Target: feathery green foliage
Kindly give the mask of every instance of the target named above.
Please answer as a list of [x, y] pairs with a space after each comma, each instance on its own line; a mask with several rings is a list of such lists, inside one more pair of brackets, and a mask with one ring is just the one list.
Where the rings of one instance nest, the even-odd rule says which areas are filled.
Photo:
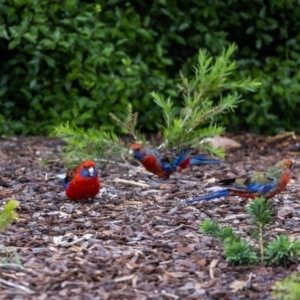
[[18, 217], [18, 214], [13, 211], [18, 207], [19, 204], [18, 201], [14, 200], [9, 200], [4, 207], [0, 215], [0, 230], [4, 230], [12, 221]]
[[252, 232], [252, 236], [257, 239], [260, 247], [260, 258], [262, 264], [264, 260], [264, 242], [263, 235], [265, 231], [266, 226], [272, 222], [272, 213], [270, 208], [271, 206], [270, 202], [266, 201], [263, 197], [258, 197], [251, 202], [247, 208], [247, 212], [252, 216], [252, 222], [251, 222], [255, 229]]
[[100, 158], [106, 160], [113, 156], [114, 158], [121, 157], [125, 161], [130, 157], [128, 151], [130, 141], [137, 140], [141, 142], [145, 141], [144, 136], [136, 129], [138, 116], [137, 113], [133, 113], [131, 104], [129, 102], [127, 109], [127, 117], [125, 121], [122, 121], [113, 114], [110, 114], [111, 118], [115, 120], [125, 134], [129, 135], [129, 142], [121, 139], [113, 132], [103, 130], [102, 128], [97, 129], [95, 128], [91, 128], [86, 130], [75, 125], [71, 126], [68, 122], [54, 128], [54, 134], [58, 137], [63, 139], [67, 144], [63, 147], [63, 155], [68, 164], [69, 167], [74, 166], [84, 159], [92, 159], [96, 160]]
[[[205, 137], [214, 136], [223, 132], [224, 128], [216, 124], [217, 117], [225, 113], [232, 112], [242, 100], [242, 96], [236, 90], [255, 91], [260, 84], [257, 79], [243, 78], [237, 81], [232, 80], [230, 76], [236, 67], [236, 62], [229, 59], [237, 48], [233, 43], [228, 48], [223, 50], [220, 56], [213, 58], [204, 50], [199, 50], [198, 62], [194, 68], [194, 76], [189, 79], [181, 73], [181, 82], [178, 86], [183, 99], [182, 106], [179, 111], [170, 98], [165, 99], [163, 96], [155, 92], [152, 93], [155, 103], [161, 107], [163, 112], [165, 125], [162, 129], [164, 140], [164, 147], [170, 148], [177, 147], [179, 148], [189, 146], [193, 147], [198, 146], [200, 141]], [[206, 150], [220, 156], [223, 152], [219, 149], [213, 149], [205, 143], [200, 145]]]
[[296, 240], [291, 241], [288, 236], [282, 234], [277, 237], [275, 241], [270, 242], [267, 246], [265, 252], [265, 260], [267, 265], [282, 265], [286, 267], [290, 264], [294, 262], [298, 259], [300, 248], [300, 241]]
[[215, 220], [205, 219], [200, 227], [200, 230], [204, 233], [220, 238], [223, 241], [227, 241], [225, 240], [232, 241], [237, 241], [241, 238], [233, 232], [232, 227], [227, 226], [221, 227], [218, 224]]
[[267, 201], [262, 197], [258, 197], [248, 205], [247, 209], [247, 213], [251, 215], [253, 219], [252, 220], [252, 225], [264, 228], [266, 225], [271, 223], [272, 219], [272, 212], [270, 208], [271, 207], [271, 203]]
[[272, 290], [272, 296], [277, 300], [296, 300], [300, 299], [300, 276], [297, 274], [293, 274], [280, 281], [278, 281], [273, 285]]
[[[152, 95], [156, 104], [160, 106], [165, 120], [165, 126], [160, 129], [163, 133], [164, 141], [158, 148], [178, 148], [195, 147], [215, 155], [224, 156], [224, 151], [220, 148], [213, 148], [211, 144], [207, 142], [199, 143], [206, 137], [214, 136], [223, 132], [224, 128], [216, 124], [216, 117], [224, 113], [232, 111], [241, 100], [241, 95], [236, 92], [235, 89], [254, 90], [261, 84], [258, 81], [247, 78], [236, 81], [230, 81], [229, 76], [236, 66], [235, 62], [230, 62], [230, 57], [236, 48], [234, 45], [230, 45], [227, 50], [223, 49], [221, 55], [215, 58], [209, 56], [205, 50], [200, 50], [198, 64], [194, 67], [195, 71], [194, 77], [189, 79], [185, 77], [181, 74], [181, 84], [179, 84], [179, 91], [183, 97], [182, 108], [176, 107], [169, 97], [166, 101], [161, 94], [153, 92]], [[101, 129], [89, 129], [86, 134], [84, 130], [74, 126], [71, 126], [67, 123], [54, 128], [56, 136], [63, 138], [67, 144], [65, 148], [66, 153], [66, 157], [75, 157], [79, 158], [90, 157], [108, 157], [111, 155], [125, 155], [127, 147], [126, 143], [119, 141], [115, 134]], [[138, 124], [138, 117], [137, 113], [133, 111], [131, 104], [128, 104], [126, 116], [124, 122], [111, 111], [110, 115], [124, 133], [132, 137], [132, 139], [139, 141], [145, 141], [144, 137], [137, 128]], [[215, 102], [216, 98], [220, 99], [216, 105]], [[223, 91], [227, 94], [225, 96], [221, 95]]]
[[112, 113], [109, 114], [117, 123], [123, 131], [123, 132], [132, 136], [135, 140], [139, 140], [140, 134], [137, 129], [137, 125], [138, 113], [132, 111], [132, 106], [129, 102], [127, 109], [127, 116], [125, 122], [123, 122], [117, 117]]
[[87, 130], [76, 126], [71, 126], [68, 122], [55, 128], [54, 132], [56, 136], [62, 138], [66, 143], [63, 150], [64, 159], [68, 162], [68, 166], [72, 167], [78, 164], [78, 162], [87, 159], [93, 159], [102, 158], [104, 159], [114, 155], [118, 155], [122, 156], [128, 151], [116, 134], [112, 132], [107, 132], [101, 129], [91, 128]]
[[234, 265], [246, 265], [253, 264], [257, 263], [258, 259], [257, 258], [257, 253], [250, 248], [252, 248], [250, 243], [246, 241], [242, 239], [237, 241], [234, 240], [225, 244], [224, 249], [224, 254], [226, 258], [226, 260]]
[[[272, 266], [281, 265], [286, 267], [297, 259], [300, 251], [300, 242], [296, 240], [290, 241], [289, 236], [281, 235], [274, 241], [267, 243], [264, 237], [264, 234], [268, 225], [272, 222], [272, 212], [270, 208], [270, 203], [266, 202], [264, 198], [255, 198], [249, 205], [247, 211], [252, 219], [255, 234], [252, 234], [254, 241], [248, 241], [233, 233], [233, 229], [229, 226], [221, 227], [213, 220], [206, 219], [200, 227], [199, 230], [212, 236], [220, 238], [224, 243], [224, 255], [227, 261], [235, 265], [254, 264], [258, 262], [258, 254], [260, 257], [260, 263], [263, 264]], [[252, 245], [256, 242], [259, 246], [259, 251]]]

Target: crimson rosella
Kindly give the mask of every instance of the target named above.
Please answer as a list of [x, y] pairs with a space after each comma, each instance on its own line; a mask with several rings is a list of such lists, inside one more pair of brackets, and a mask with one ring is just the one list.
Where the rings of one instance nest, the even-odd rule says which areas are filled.
[[76, 169], [70, 170], [67, 173], [63, 185], [66, 190], [66, 196], [73, 200], [81, 200], [95, 197], [99, 191], [100, 187], [100, 183], [94, 162], [90, 160], [84, 160]]
[[130, 147], [130, 153], [135, 159], [139, 160], [146, 170], [156, 175], [161, 178], [169, 178], [171, 174], [177, 171], [181, 171], [189, 166], [197, 165], [212, 164], [220, 164], [220, 160], [211, 159], [207, 159], [205, 155], [201, 155], [191, 156], [192, 149], [186, 149], [179, 151], [166, 151], [163, 153], [155, 149], [146, 148], [142, 145], [137, 143], [133, 143]]
[[[206, 155], [192, 155], [192, 150], [191, 148], [188, 148], [184, 149], [172, 151], [171, 150], [171, 155], [169, 154], [165, 154], [166, 160], [179, 172], [188, 167], [193, 166], [207, 165], [212, 164], [219, 165], [222, 161], [210, 158], [209, 157], [208, 159]], [[163, 161], [164, 163], [164, 159], [162, 159]]]
[[173, 171], [171, 166], [170, 165], [170, 170], [164, 168], [161, 156], [158, 150], [146, 148], [143, 145], [135, 143], [130, 145], [130, 153], [135, 159], [139, 160], [146, 170], [156, 175], [161, 178], [169, 178], [169, 176], [175, 171]]

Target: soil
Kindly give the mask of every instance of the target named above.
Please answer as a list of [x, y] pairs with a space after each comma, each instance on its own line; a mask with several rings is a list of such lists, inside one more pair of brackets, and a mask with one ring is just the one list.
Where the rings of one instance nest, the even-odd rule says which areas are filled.
[[300, 204], [299, 195], [300, 137], [289, 134], [272, 138], [267, 138], [251, 134], [232, 137], [242, 145], [238, 148], [229, 149], [221, 166], [194, 167], [172, 176], [167, 180], [161, 180], [145, 171], [140, 167], [126, 168], [122, 165], [98, 164], [101, 186], [101, 190], [92, 203], [84, 201], [73, 201], [66, 198], [61, 181], [55, 176], [59, 173], [65, 173], [66, 169], [59, 155], [62, 145], [59, 139], [39, 137], [0, 138], [0, 202], [2, 207], [10, 198], [19, 200], [18, 217], [0, 236], [0, 299], [146, 299], [271, 299], [271, 286], [291, 273], [300, 271], [299, 260], [288, 267], [234, 266], [227, 263], [223, 255], [223, 246], [218, 240], [199, 232], [199, 227], [205, 218], [214, 218], [222, 225], [230, 225], [243, 236], [248, 237], [251, 226], [249, 216], [246, 212], [247, 201], [234, 196], [186, 206], [181, 204], [184, 200], [204, 194], [218, 179], [241, 175], [247, 171], [265, 169], [287, 156], [295, 162], [292, 178], [286, 189], [271, 201], [278, 211], [273, 224], [269, 226], [266, 238], [273, 239], [281, 233], [300, 240]]

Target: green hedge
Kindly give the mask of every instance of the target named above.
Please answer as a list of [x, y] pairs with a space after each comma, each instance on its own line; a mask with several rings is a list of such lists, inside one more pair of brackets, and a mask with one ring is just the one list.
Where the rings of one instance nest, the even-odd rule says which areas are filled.
[[154, 105], [150, 95], [153, 90], [172, 97], [179, 104], [180, 99], [176, 87], [179, 71], [189, 74], [197, 56], [199, 48], [204, 48], [214, 55], [219, 54], [223, 47], [234, 41], [239, 47], [236, 58], [239, 67], [234, 78], [247, 75], [260, 78], [263, 84], [258, 93], [245, 95], [245, 100], [233, 115], [225, 116], [223, 120], [228, 129], [252, 130], [265, 133], [274, 133], [283, 129], [300, 131], [299, 65], [300, 59], [300, 8], [299, 1], [275, 0], [262, 5], [262, 1], [230, 0], [188, 1], [155, 0], [150, 2], [142, 1], [98, 1], [94, 2], [74, 0], [61, 1], [55, 0], [3, 0], [0, 4], [0, 71], [0, 134], [44, 134], [50, 132], [52, 126], [68, 120], [75, 124], [90, 127], [104, 126], [108, 129], [114, 129], [114, 124], [107, 115], [111, 111], [121, 118], [129, 101], [133, 103], [134, 109], [139, 111], [141, 125], [144, 130], [155, 131], [161, 124], [160, 112]]

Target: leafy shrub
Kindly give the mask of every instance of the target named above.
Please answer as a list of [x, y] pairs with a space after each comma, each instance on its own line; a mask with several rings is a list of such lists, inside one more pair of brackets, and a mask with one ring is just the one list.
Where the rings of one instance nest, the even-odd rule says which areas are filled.
[[283, 130], [299, 130], [298, 116], [300, 112], [299, 81], [300, 40], [299, 23], [300, 6], [294, 0], [277, 0], [266, 2], [256, 0], [251, 2], [214, 0], [207, 3], [197, 0], [175, 2], [170, 0], [138, 1], [99, 0], [96, 5], [84, 0], [69, 0], [62, 2], [55, 0], [3, 0], [0, 4], [0, 47], [1, 54], [0, 69], [0, 132], [8, 133], [39, 134], [49, 132], [49, 127], [65, 121], [86, 127], [103, 125], [108, 129], [116, 129], [107, 114], [111, 112], [123, 120], [128, 101], [132, 103], [134, 111], [139, 112], [142, 129], [153, 130], [160, 128], [162, 118], [159, 108], [154, 107], [150, 93], [154, 90], [166, 97], [171, 96], [176, 106], [180, 106], [180, 98], [175, 88], [179, 69], [187, 76], [193, 74], [189, 67], [196, 62], [199, 48], [206, 49], [210, 55], [215, 55], [234, 41], [238, 46], [239, 50], [234, 58], [239, 66], [234, 75], [236, 79], [249, 76], [262, 80], [262, 86], [256, 95], [248, 94], [247, 101], [240, 104], [235, 114], [223, 116], [222, 120], [229, 130], [250, 130], [266, 133], [273, 133]]
[[[138, 30], [140, 20], [130, 7], [125, 10], [116, 9], [113, 15], [105, 13], [106, 19], [113, 18], [120, 24], [109, 27], [102, 22], [103, 16], [100, 5], [93, 5], [83, 1], [71, 0], [60, 2], [53, 0], [17, 0], [15, 1], [2, 1], [0, 5], [0, 20], [2, 25], [0, 32], [0, 49], [4, 55], [1, 64], [0, 95], [2, 99], [0, 106], [0, 132], [9, 133], [39, 134], [47, 132], [50, 126], [69, 119], [71, 123], [88, 126], [102, 124], [112, 128], [111, 121], [107, 114], [111, 111], [122, 112], [127, 106], [128, 99], [133, 102], [144, 100], [143, 109], [147, 108], [151, 96], [146, 93], [154, 89], [165, 90], [170, 81], [165, 77], [164, 66], [171, 63], [169, 59], [164, 59], [160, 50], [152, 47], [156, 47], [151, 39], [154, 34], [152, 31]], [[158, 52], [152, 62], [157, 68], [149, 68], [150, 62], [144, 61], [144, 55], [137, 51], [135, 57], [129, 56], [130, 49], [138, 38], [141, 47], [152, 46], [148, 57]], [[152, 130], [155, 125], [147, 127]]]

